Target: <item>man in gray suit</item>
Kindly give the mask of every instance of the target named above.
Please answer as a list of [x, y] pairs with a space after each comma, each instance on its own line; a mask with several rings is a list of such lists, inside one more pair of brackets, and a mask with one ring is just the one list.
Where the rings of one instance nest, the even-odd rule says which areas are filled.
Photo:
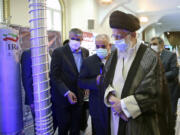
[[172, 110], [173, 116], [173, 125], [175, 125], [176, 112], [177, 108], [177, 103], [178, 99], [180, 96], [180, 91], [178, 78], [179, 70], [177, 63], [177, 58], [176, 53], [170, 52], [170, 51], [165, 49], [164, 46], [164, 42], [162, 38], [158, 37], [153, 37], [150, 42], [151, 48], [160, 54], [160, 58], [162, 62], [165, 72], [166, 80], [167, 78], [168, 85], [170, 96]]

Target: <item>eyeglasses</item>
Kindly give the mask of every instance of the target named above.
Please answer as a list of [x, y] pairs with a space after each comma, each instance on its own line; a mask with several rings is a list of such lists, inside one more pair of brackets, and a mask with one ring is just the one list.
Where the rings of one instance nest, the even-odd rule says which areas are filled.
[[98, 49], [101, 48], [105, 48], [107, 47], [103, 44], [101, 45], [96, 45], [97, 50]]
[[120, 34], [112, 34], [111, 37], [116, 40], [120, 40], [124, 38], [129, 34], [132, 32], [123, 32]]
[[150, 45], [154, 45], [155, 46], [159, 44], [155, 43], [150, 43]]
[[81, 39], [80, 38], [76, 38], [72, 37], [71, 40], [81, 41]]
[[122, 35], [120, 34], [113, 34], [110, 36], [114, 39], [122, 39]]

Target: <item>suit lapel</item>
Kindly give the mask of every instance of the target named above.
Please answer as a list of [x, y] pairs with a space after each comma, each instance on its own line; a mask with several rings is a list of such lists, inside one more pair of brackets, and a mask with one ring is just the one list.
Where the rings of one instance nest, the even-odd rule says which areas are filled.
[[87, 57], [87, 53], [86, 52], [82, 47], [81, 50], [82, 59], [85, 59]]
[[101, 59], [95, 54], [94, 58], [95, 56], [95, 62], [97, 62], [93, 64], [95, 64], [97, 63], [97, 64], [101, 65], [102, 63]]
[[77, 67], [75, 62], [74, 57], [71, 50], [69, 46], [69, 45], [68, 43], [65, 47], [65, 54], [67, 57], [69, 61], [69, 65], [72, 67], [73, 67], [75, 73], [78, 73]]

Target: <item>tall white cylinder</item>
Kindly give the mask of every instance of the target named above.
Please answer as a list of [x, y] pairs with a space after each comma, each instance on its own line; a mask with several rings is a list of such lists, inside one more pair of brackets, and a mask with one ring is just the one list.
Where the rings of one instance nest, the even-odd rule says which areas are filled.
[[30, 11], [29, 11], [31, 20], [30, 18], [29, 24], [30, 22], [31, 42], [31, 54], [32, 64], [33, 84], [34, 96], [35, 116], [35, 123], [36, 135], [49, 135], [53, 134], [53, 123], [51, 107], [51, 97], [50, 93], [49, 74], [48, 47], [47, 28], [46, 23], [46, 0], [29, 0], [29, 5]]
[[11, 28], [0, 28], [0, 135], [4, 134], [13, 135], [17, 133], [23, 129], [23, 120], [22, 105], [22, 101], [20, 77], [20, 60], [19, 62], [20, 54], [20, 47], [18, 41], [18, 31], [15, 30]]

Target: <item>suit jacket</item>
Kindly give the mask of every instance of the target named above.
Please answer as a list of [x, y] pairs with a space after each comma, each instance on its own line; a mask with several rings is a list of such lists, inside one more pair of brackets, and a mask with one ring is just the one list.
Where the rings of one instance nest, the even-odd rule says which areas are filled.
[[170, 91], [171, 100], [172, 108], [173, 113], [176, 113], [177, 103], [178, 99], [180, 96], [180, 88], [178, 78], [179, 73], [179, 69], [177, 65], [177, 58], [176, 54], [164, 49], [161, 53], [161, 56], [160, 57], [165, 71], [165, 75], [168, 83], [168, 87]]
[[[162, 134], [163, 135], [168, 135], [169, 130], [168, 122], [166, 119], [167, 116], [169, 118], [167, 114], [169, 110], [168, 105], [168, 101], [163, 104], [159, 98], [161, 97], [162, 91], [160, 83], [161, 79], [160, 78], [161, 76], [160, 71], [159, 60], [157, 55], [152, 49], [148, 48], [144, 45], [140, 45], [137, 53], [135, 59], [134, 59], [129, 71], [122, 91], [121, 98], [122, 99], [132, 95], [134, 96], [137, 102], [141, 112], [141, 114], [133, 118], [129, 118], [128, 122], [124, 122], [124, 121], [120, 119], [118, 135], [158, 135]], [[112, 83], [114, 76], [115, 69], [117, 61], [117, 52], [115, 51], [111, 56], [107, 62], [104, 68], [104, 72], [102, 77], [101, 92], [103, 94], [107, 87]], [[127, 107], [133, 110], [133, 104], [129, 103]], [[160, 122], [158, 116], [162, 116]], [[162, 125], [163, 129], [160, 129], [159, 125]], [[147, 48], [144, 52], [142, 48]], [[168, 99], [168, 94], [167, 97], [162, 98], [164, 99]], [[132, 105], [132, 108], [129, 107]], [[110, 120], [108, 120], [110, 124]]]
[[100, 71], [102, 71], [104, 64], [102, 63], [100, 58], [95, 54], [96, 55], [93, 55], [84, 60], [81, 68], [81, 72], [80, 72], [78, 84], [80, 88], [86, 89], [90, 89], [89, 102], [89, 107], [91, 116], [94, 117], [99, 118], [101, 113], [100, 112], [99, 105], [100, 101], [99, 96], [99, 88], [97, 86], [96, 82], [96, 78], [100, 73]]
[[[52, 93], [53, 99], [55, 102], [56, 106], [61, 107], [65, 107], [70, 105], [69, 101], [68, 101], [67, 97], [64, 97], [65, 93], [69, 90], [75, 93], [77, 97], [78, 103], [79, 105], [83, 103], [83, 90], [79, 88], [77, 84], [79, 73], [77, 69], [73, 55], [68, 43], [65, 46], [55, 49], [52, 55], [51, 66], [51, 71], [50, 75], [51, 77]], [[81, 48], [82, 54], [82, 59], [86, 58], [89, 54], [88, 50]]]
[[22, 81], [25, 92], [25, 104], [28, 105], [34, 104], [33, 88], [33, 84], [32, 71], [32, 66], [31, 51], [32, 50], [28, 49], [26, 50], [22, 53], [21, 60], [21, 65], [22, 75], [21, 73], [22, 77]]
[[31, 55], [31, 50], [29, 49], [27, 50], [25, 50], [22, 54], [21, 58], [21, 62], [22, 78], [22, 82], [24, 87], [25, 93], [25, 103], [26, 105], [30, 105], [33, 104], [34, 100], [33, 95], [33, 87], [32, 83], [33, 85], [32, 72], [32, 66], [31, 68], [32, 64]]

